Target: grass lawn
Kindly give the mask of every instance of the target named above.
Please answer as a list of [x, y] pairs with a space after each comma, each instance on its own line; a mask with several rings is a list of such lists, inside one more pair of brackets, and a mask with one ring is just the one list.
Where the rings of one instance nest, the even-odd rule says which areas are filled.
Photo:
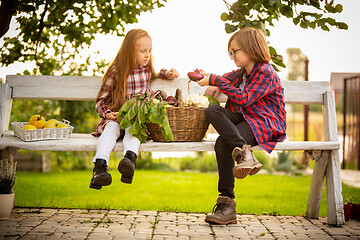
[[[30, 172], [32, 173], [18, 172], [15, 188], [16, 206], [21, 207], [77, 208], [88, 209], [111, 209], [144, 210], [191, 212], [211, 212], [217, 197], [217, 183], [218, 177], [216, 173], [163, 172], [159, 171], [136, 170], [133, 184], [129, 185], [120, 182], [120, 175], [116, 170], [112, 171], [113, 184], [100, 190], [89, 189], [89, 183], [92, 175], [92, 171], [56, 172], [44, 173]], [[311, 177], [303, 176], [299, 177], [263, 175], [258, 174], [241, 180], [236, 180], [236, 189], [237, 213], [260, 214], [265, 212], [269, 214], [292, 215], [305, 214], [310, 185]], [[353, 196], [354, 201], [360, 201], [360, 189], [350, 187], [343, 185], [343, 197]], [[320, 216], [326, 216], [326, 195], [324, 189], [320, 210]]]

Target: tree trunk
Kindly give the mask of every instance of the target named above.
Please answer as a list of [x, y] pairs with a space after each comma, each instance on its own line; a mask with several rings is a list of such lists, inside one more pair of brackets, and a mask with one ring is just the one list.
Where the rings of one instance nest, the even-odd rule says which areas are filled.
[[15, 7], [17, 4], [17, 0], [3, 0], [1, 1], [0, 10], [0, 38], [6, 34], [6, 33], [9, 29], [10, 22], [12, 17], [16, 11], [15, 12]]

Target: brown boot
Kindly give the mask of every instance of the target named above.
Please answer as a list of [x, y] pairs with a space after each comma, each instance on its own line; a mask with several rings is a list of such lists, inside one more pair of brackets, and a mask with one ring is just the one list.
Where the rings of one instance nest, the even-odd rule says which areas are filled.
[[245, 178], [248, 175], [253, 175], [259, 172], [262, 166], [262, 165], [255, 157], [251, 149], [251, 145], [245, 145], [241, 148], [237, 147], [233, 150], [232, 155], [234, 159], [238, 164], [233, 168], [233, 174], [235, 178], [241, 179]]
[[235, 224], [237, 223], [236, 216], [236, 202], [228, 197], [224, 196], [220, 196], [217, 198], [217, 202], [213, 209], [212, 214], [206, 216], [205, 221], [206, 222], [208, 223], [223, 224], [223, 225], [231, 223], [231, 224]]

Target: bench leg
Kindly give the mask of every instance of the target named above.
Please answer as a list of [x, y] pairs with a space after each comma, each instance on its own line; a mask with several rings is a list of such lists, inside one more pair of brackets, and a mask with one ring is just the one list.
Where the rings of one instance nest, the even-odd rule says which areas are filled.
[[340, 154], [339, 150], [333, 150], [330, 154], [329, 160], [326, 172], [326, 177], [327, 199], [327, 210], [328, 224], [335, 225], [343, 225], [345, 222], [343, 204], [342, 190], [341, 179], [340, 158]]
[[322, 193], [325, 175], [327, 165], [330, 154], [330, 152], [328, 151], [324, 151], [320, 152], [320, 151], [315, 152], [311, 151], [306, 153], [310, 155], [310, 156], [315, 162], [312, 178], [308, 201], [307, 207], [306, 216], [313, 219], [317, 219], [319, 211]]

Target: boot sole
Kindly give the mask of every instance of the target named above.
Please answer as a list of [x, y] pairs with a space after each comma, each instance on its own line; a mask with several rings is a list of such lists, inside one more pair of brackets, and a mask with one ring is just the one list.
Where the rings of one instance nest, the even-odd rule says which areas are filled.
[[101, 186], [95, 185], [92, 183], [91, 182], [89, 188], [96, 189], [97, 190], [99, 190], [103, 187]]
[[214, 219], [209, 219], [205, 218], [205, 222], [209, 223], [210, 224], [218, 224], [222, 225], [233, 224], [237, 224], [237, 220], [222, 221]]
[[260, 163], [259, 163], [255, 165], [253, 170], [248, 174], [250, 175], [254, 175], [259, 172], [263, 165]]
[[129, 184], [133, 183], [132, 182], [132, 178], [127, 178], [129, 177], [122, 176], [121, 178], [121, 182]]
[[122, 174], [121, 181], [121, 182], [126, 183], [132, 183], [132, 179], [134, 174], [134, 170], [132, 166], [131, 161], [127, 159], [122, 159], [124, 160], [121, 160], [118, 166], [118, 171]]
[[234, 177], [238, 179], [242, 179], [244, 178], [252, 172], [253, 168], [254, 167], [239, 167], [235, 166], [233, 169], [233, 173]]
[[99, 187], [103, 186], [107, 186], [111, 184], [112, 183], [112, 179], [110, 174], [108, 173], [105, 173], [101, 174], [97, 176], [91, 181], [90, 186], [99, 186]]
[[254, 175], [259, 172], [262, 167], [262, 165], [261, 163], [257, 163], [255, 166], [249, 167], [238, 167], [236, 165], [233, 169], [233, 173], [234, 177], [239, 178], [237, 179], [242, 179], [249, 175]]

